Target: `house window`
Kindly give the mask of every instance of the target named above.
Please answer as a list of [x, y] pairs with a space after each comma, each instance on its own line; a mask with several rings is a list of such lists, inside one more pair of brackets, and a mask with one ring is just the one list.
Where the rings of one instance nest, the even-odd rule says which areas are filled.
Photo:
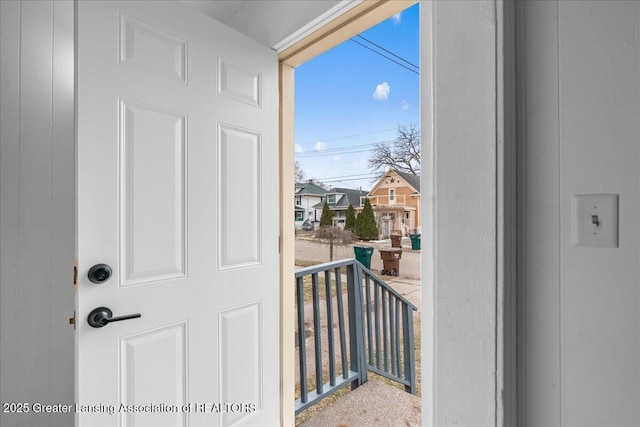
[[296, 205], [301, 205], [301, 196], [296, 196], [295, 201]]
[[389, 200], [390, 202], [394, 202], [395, 200], [395, 190], [396, 189], [393, 188], [389, 189]]
[[303, 221], [304, 219], [304, 212], [300, 211], [296, 211], [295, 214], [295, 220], [298, 221]]
[[335, 194], [328, 194], [327, 197], [327, 203], [330, 204], [335, 204]]

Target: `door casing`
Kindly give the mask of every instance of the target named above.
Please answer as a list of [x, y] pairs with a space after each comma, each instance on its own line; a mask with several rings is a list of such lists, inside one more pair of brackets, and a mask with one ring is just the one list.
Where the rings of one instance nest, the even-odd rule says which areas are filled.
[[[426, 426], [440, 425], [447, 420], [457, 419], [478, 424], [515, 425], [517, 419], [516, 288], [516, 178], [515, 27], [515, 11], [512, 2], [501, 0], [446, 2], [420, 0], [421, 90], [422, 152], [426, 153], [421, 183], [424, 193], [420, 199], [429, 204], [420, 211], [423, 233], [434, 237], [423, 242], [422, 269], [422, 318], [434, 320], [422, 323], [422, 424]], [[489, 303], [478, 308], [477, 313], [483, 316], [481, 322], [491, 333], [480, 341], [493, 343], [490, 349], [484, 349], [484, 365], [479, 365], [470, 359], [466, 371], [481, 372], [488, 370], [494, 375], [477, 383], [474, 390], [491, 389], [485, 400], [493, 403], [490, 411], [472, 398], [463, 405], [450, 399], [438, 387], [439, 372], [438, 359], [447, 357], [451, 350], [440, 343], [444, 340], [455, 341], [470, 331], [463, 326], [468, 319], [451, 319], [460, 322], [453, 328], [446, 328], [441, 313], [449, 306], [455, 310], [464, 307], [464, 296], [460, 295], [444, 304], [438, 301], [446, 290], [441, 279], [448, 269], [458, 269], [457, 254], [437, 239], [438, 231], [450, 228], [438, 218], [454, 217], [463, 222], [470, 216], [459, 215], [460, 207], [440, 191], [445, 177], [438, 173], [438, 167], [456, 170], [450, 159], [467, 146], [468, 142], [460, 141], [447, 145], [438, 142], [438, 135], [460, 131], [444, 120], [437, 109], [438, 93], [444, 98], [447, 90], [456, 96], [467, 96], [467, 102], [452, 114], [471, 129], [479, 130], [490, 153], [480, 160], [482, 169], [495, 184], [489, 188], [477, 186], [473, 181], [460, 180], [453, 185], [462, 192], [479, 193], [479, 198], [472, 202], [491, 227], [490, 233], [480, 233], [458, 243], [462, 246], [471, 242], [464, 256], [473, 257], [473, 248], [483, 248], [490, 253], [488, 267], [482, 266], [484, 282], [483, 297]], [[292, 228], [294, 207], [294, 71], [295, 67], [414, 4], [416, 0], [398, 1], [382, 1], [362, 2], [340, 17], [299, 40], [280, 52], [280, 127], [281, 293], [281, 368], [282, 420], [284, 425], [293, 425], [294, 379], [294, 303], [293, 288], [294, 232]], [[476, 50], [490, 49], [490, 56], [481, 61], [486, 71], [473, 81], [479, 88], [478, 92], [462, 94], [455, 74], [437, 74], [438, 64], [451, 60], [441, 53], [448, 47], [460, 47], [460, 40], [446, 30], [465, 26], [468, 34], [482, 33], [484, 38], [464, 38], [462, 57]], [[489, 114], [469, 120], [469, 105], [485, 102], [486, 93], [491, 94]], [[467, 387], [465, 368], [460, 369], [446, 382], [461, 390]], [[452, 406], [458, 407], [459, 416], [452, 413]], [[462, 14], [470, 5], [476, 8]], [[492, 201], [487, 207], [482, 198]]]

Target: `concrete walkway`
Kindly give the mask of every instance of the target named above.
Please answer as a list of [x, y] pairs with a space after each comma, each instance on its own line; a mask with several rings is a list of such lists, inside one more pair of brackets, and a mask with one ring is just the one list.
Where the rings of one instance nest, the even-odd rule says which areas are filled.
[[309, 427], [354, 427], [361, 426], [365, 427], [391, 426], [396, 427], [421, 426], [421, 407], [420, 398], [376, 380], [371, 380], [346, 395], [305, 422], [300, 426]]
[[[297, 237], [295, 241], [295, 259], [300, 260], [314, 262], [329, 262], [329, 246], [309, 236]], [[400, 261], [400, 273], [398, 277], [385, 276], [385, 281], [390, 281], [396, 279], [404, 279], [419, 280], [421, 276], [420, 265], [421, 251], [415, 251], [411, 249], [411, 240], [406, 237], [402, 239], [402, 255]], [[334, 260], [338, 260], [348, 258], [355, 258], [353, 246], [366, 246], [375, 248], [371, 260], [371, 270], [378, 272], [383, 268], [383, 262], [381, 259], [379, 249], [391, 249], [391, 240], [387, 241], [373, 242], [362, 242], [358, 241], [346, 246], [334, 246]]]

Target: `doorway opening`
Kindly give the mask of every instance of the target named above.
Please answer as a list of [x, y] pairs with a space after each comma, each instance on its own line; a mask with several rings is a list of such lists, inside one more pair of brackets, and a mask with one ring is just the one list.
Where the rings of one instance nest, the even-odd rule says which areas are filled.
[[[330, 310], [325, 287], [333, 289], [333, 298], [343, 289], [346, 307], [348, 296], [348, 266], [342, 266], [344, 288], [335, 288], [340, 273], [305, 277], [301, 269], [314, 265], [354, 257], [411, 306], [420, 307], [420, 164], [418, 6], [414, 1], [360, 5], [321, 29], [325, 34], [314, 33], [281, 53], [281, 208], [283, 212], [282, 323], [283, 421], [287, 424], [292, 409], [300, 414], [295, 421], [300, 423], [347, 392], [347, 386], [311, 409], [299, 408], [305, 392], [320, 393], [322, 386], [316, 390], [318, 374], [328, 383], [335, 384], [333, 361], [340, 367], [340, 321], [335, 306], [332, 320], [327, 320], [326, 310]], [[383, 348], [401, 337], [399, 324], [387, 334], [380, 332], [380, 351], [376, 343], [377, 323], [390, 322], [395, 308], [387, 306], [369, 317], [363, 316], [364, 343], [373, 340], [373, 354], [363, 356], [385, 376], [385, 368], [404, 376], [405, 347], [395, 346], [397, 356], [381, 354]], [[413, 366], [418, 368], [411, 387], [396, 382], [400, 388], [420, 395], [420, 311], [415, 312], [412, 322], [412, 346], [415, 351]], [[375, 230], [369, 235], [354, 227], [353, 221], [367, 209], [371, 211]], [[403, 149], [406, 162], [390, 162], [388, 155]], [[378, 304], [372, 293], [368, 299], [363, 286], [363, 305]], [[327, 307], [318, 311], [323, 323], [314, 323], [315, 306]], [[305, 353], [310, 365], [301, 371], [301, 351]], [[305, 295], [300, 301], [294, 291], [299, 284]], [[300, 305], [304, 305], [303, 321], [287, 322], [300, 316]], [[326, 348], [331, 333], [337, 349]], [[295, 259], [295, 267], [284, 263]], [[419, 397], [411, 403], [419, 408]], [[420, 423], [419, 411], [413, 417]], [[320, 326], [323, 336], [315, 334]], [[301, 373], [309, 376], [301, 382]], [[376, 373], [368, 373], [370, 381]], [[297, 400], [295, 409], [289, 404]]]

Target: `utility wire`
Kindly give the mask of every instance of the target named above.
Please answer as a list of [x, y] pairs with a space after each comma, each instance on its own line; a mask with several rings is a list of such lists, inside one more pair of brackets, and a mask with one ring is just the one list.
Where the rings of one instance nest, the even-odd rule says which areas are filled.
[[367, 173], [356, 174], [348, 175], [334, 176], [332, 177], [318, 178], [319, 181], [333, 180], [345, 178], [350, 178], [359, 177], [366, 178], [376, 174], [369, 172]]
[[[338, 137], [329, 139], [320, 139], [317, 141], [321, 141], [325, 142], [346, 139], [361, 136], [379, 133], [386, 132], [393, 130], [397, 130], [397, 128], [388, 128], [390, 129], [386, 129], [375, 131], [363, 133], [351, 135]], [[315, 145], [318, 142], [313, 142], [315, 143], [302, 144], [301, 146], [303, 147]]]
[[317, 180], [324, 183], [346, 182], [349, 181], [360, 181], [377, 178], [377, 176], [375, 175], [371, 175], [370, 177], [356, 178], [337, 179], [335, 180]]
[[358, 37], [390, 54], [395, 57], [408, 64], [414, 67], [418, 70], [421, 68], [417, 65], [390, 51], [370, 40], [360, 35], [356, 35]]
[[355, 145], [340, 147], [330, 148], [323, 150], [304, 151], [296, 153], [297, 154], [306, 154], [323, 151], [324, 152], [330, 152], [348, 150], [374, 146], [373, 145], [376, 143], [366, 143], [368, 144]]
[[340, 154], [349, 154], [354, 153], [365, 152], [370, 151], [372, 147], [378, 144], [394, 142], [391, 140], [389, 141], [379, 141], [372, 143], [367, 144], [336, 148], [323, 150], [319, 150], [306, 152], [301, 152], [295, 153], [295, 157], [309, 157], [326, 156]]
[[419, 72], [411, 68], [410, 68], [403, 64], [393, 59], [388, 57], [381, 53], [361, 43], [353, 38], [350, 39], [350, 40], [373, 52], [394, 63], [418, 75], [419, 75]]
[[309, 153], [301, 155], [300, 154], [296, 155], [296, 158], [301, 158], [299, 157], [306, 158], [320, 157], [327, 156], [332, 156], [346, 154], [350, 154], [368, 152], [371, 150], [367, 149], [362, 149], [360, 150], [356, 150], [350, 151], [329, 153], [319, 152]]

